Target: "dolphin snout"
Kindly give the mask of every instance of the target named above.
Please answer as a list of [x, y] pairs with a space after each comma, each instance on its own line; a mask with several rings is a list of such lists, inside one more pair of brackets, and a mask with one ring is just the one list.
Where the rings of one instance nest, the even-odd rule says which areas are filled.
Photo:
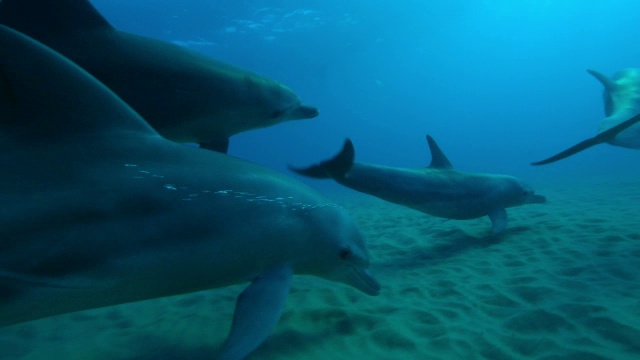
[[291, 119], [308, 119], [313, 118], [319, 115], [319, 112], [317, 108], [309, 105], [302, 104], [297, 107], [298, 108], [293, 109], [290, 115]]
[[354, 271], [360, 279], [362, 281], [354, 287], [358, 288], [361, 291], [371, 296], [375, 296], [379, 295], [381, 289], [381, 285], [369, 271], [368, 269], [354, 269]]
[[368, 295], [373, 296], [379, 295], [381, 289], [381, 285], [366, 267], [346, 265], [345, 266], [341, 266], [330, 273], [321, 276], [328, 279], [346, 284], [355, 288]]
[[529, 203], [546, 203], [547, 201], [546, 197], [541, 195], [534, 194], [530, 196]]

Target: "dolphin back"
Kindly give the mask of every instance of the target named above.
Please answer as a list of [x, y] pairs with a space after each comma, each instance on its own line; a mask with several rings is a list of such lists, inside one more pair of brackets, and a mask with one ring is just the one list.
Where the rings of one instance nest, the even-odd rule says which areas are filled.
[[31, 37], [40, 39], [83, 31], [113, 29], [100, 13], [86, 0], [1, 0], [0, 5], [0, 23], [18, 30]]
[[[0, 127], [13, 136], [19, 136], [23, 140], [36, 138], [41, 141], [50, 141], [80, 134], [95, 133], [116, 129], [134, 131], [154, 135], [158, 135], [144, 120], [106, 87], [78, 66], [54, 51], [20, 33], [0, 24], [0, 109], [4, 113], [0, 119]], [[64, 125], [52, 119], [64, 119]], [[69, 106], [69, 99], [73, 99], [73, 106]]]

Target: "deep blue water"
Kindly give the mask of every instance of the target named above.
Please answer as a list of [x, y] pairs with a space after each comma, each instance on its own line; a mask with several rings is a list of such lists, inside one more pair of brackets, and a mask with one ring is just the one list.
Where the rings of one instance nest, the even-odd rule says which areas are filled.
[[93, 0], [94, 5], [119, 29], [183, 44], [202, 53], [273, 78], [293, 88], [305, 102], [318, 106], [322, 114], [316, 119], [277, 125], [271, 128], [242, 134], [232, 139], [230, 153], [285, 171], [287, 162], [303, 166], [335, 154], [346, 136], [354, 140], [358, 160], [396, 166], [417, 167], [428, 164], [429, 157], [424, 135], [428, 133], [435, 137], [456, 167], [468, 171], [512, 174], [535, 184], [566, 180], [601, 178], [617, 180], [638, 176], [638, 151], [601, 145], [559, 163], [538, 168], [528, 165], [594, 135], [603, 113], [602, 86], [584, 70], [591, 68], [610, 75], [626, 67], [640, 67], [638, 11], [640, 4], [632, 0], [584, 1], [500, 0], [372, 1], [283, 1], [191, 0], [185, 1]]

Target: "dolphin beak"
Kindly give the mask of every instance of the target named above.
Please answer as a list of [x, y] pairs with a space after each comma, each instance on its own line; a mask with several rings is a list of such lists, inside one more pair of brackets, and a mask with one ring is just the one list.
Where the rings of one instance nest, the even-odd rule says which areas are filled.
[[528, 202], [531, 203], [546, 203], [547, 201], [546, 197], [545, 197], [541, 195], [533, 194], [530, 198]]
[[380, 294], [381, 286], [377, 280], [373, 276], [368, 269], [352, 267], [348, 272], [343, 280], [347, 284], [352, 286], [370, 296], [376, 296]]
[[289, 115], [291, 119], [307, 119], [314, 118], [319, 115], [319, 112], [317, 108], [309, 105], [302, 104], [297, 107], [291, 111], [290, 115]]
[[366, 268], [350, 265], [346, 265], [338, 268], [332, 272], [321, 277], [351, 286], [371, 296], [375, 296], [379, 295], [381, 287], [379, 283]]

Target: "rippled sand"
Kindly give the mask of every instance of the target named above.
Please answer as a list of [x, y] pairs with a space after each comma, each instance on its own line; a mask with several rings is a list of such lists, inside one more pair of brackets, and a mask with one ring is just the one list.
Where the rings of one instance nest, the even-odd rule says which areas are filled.
[[[490, 227], [488, 218], [469, 221], [445, 221], [364, 196], [356, 196], [346, 204], [369, 240], [375, 273], [384, 287], [380, 297], [369, 297], [345, 286], [309, 277], [296, 277], [284, 316], [273, 334], [249, 359], [501, 359], [640, 359], [640, 182], [622, 184], [602, 184], [538, 189], [550, 199], [550, 203], [509, 209], [510, 225], [506, 234], [498, 238], [488, 236]], [[229, 288], [57, 317], [0, 330], [0, 359], [210, 359], [222, 341], [230, 323], [235, 298], [243, 286]]]

